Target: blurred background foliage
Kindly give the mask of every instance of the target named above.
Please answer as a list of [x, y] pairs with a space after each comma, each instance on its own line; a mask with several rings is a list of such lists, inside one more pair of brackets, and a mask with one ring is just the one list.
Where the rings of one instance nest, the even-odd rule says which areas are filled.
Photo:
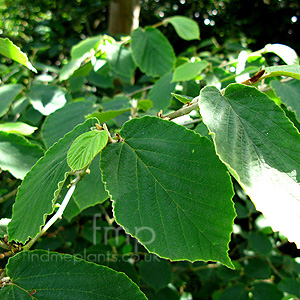
[[[299, 53], [300, 47], [300, 42], [297, 37], [300, 33], [300, 1], [288, 0], [255, 0], [251, 1], [229, 0], [218, 1], [208, 0], [141, 0], [140, 26], [152, 25], [159, 22], [163, 19], [175, 15], [184, 15], [197, 21], [200, 27], [202, 44], [206, 39], [214, 37], [214, 43], [234, 47], [232, 41], [241, 41], [242, 45], [252, 49], [261, 49], [266, 43], [279, 43], [286, 44], [293, 48]], [[40, 0], [34, 1], [0, 0], [0, 36], [10, 38], [26, 52], [38, 53], [40, 58], [59, 65], [72, 46], [86, 37], [107, 33], [109, 4], [108, 0], [98, 1], [84, 0], [69, 1], [63, 0]], [[190, 45], [199, 45], [198, 41], [187, 42], [183, 43], [174, 32], [172, 26], [161, 29], [172, 44], [177, 54], [184, 50]]]

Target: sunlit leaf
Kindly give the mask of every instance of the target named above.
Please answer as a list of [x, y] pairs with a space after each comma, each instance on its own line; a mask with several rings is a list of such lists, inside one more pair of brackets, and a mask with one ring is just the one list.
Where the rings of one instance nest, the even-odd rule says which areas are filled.
[[276, 104], [263, 93], [254, 88], [239, 84], [232, 84], [227, 87], [224, 96], [214, 87], [206, 87], [201, 91], [200, 110], [204, 122], [212, 134], [217, 153], [251, 198], [257, 209], [261, 211], [269, 221], [274, 230], [279, 230], [291, 241], [296, 243], [300, 248], [300, 239], [299, 235], [300, 217], [300, 134], [283, 112]]
[[7, 38], [3, 39], [4, 38], [0, 38], [0, 54], [5, 56], [23, 65], [33, 72], [37, 73], [37, 71], [32, 65], [29, 61], [27, 55], [21, 51], [22, 50], [18, 47], [11, 41]]

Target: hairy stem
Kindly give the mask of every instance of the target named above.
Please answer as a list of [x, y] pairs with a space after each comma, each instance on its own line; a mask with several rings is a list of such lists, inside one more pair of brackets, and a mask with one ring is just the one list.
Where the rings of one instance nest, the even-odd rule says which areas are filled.
[[192, 111], [199, 108], [198, 103], [199, 97], [195, 97], [192, 101], [191, 103], [187, 104], [180, 109], [169, 114], [165, 116], [163, 116], [160, 114], [157, 115], [159, 116], [163, 119], [171, 120], [188, 114]]

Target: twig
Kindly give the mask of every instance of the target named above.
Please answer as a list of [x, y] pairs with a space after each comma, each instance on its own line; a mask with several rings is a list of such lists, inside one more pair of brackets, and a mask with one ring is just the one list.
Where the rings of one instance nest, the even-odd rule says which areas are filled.
[[106, 220], [110, 226], [112, 226], [114, 222], [114, 218], [110, 218], [108, 214], [103, 206], [103, 205], [100, 204], [100, 207], [104, 215]]
[[[64, 211], [76, 187], [76, 184], [83, 178], [85, 174], [83, 174], [79, 173], [77, 177], [75, 179], [71, 184], [71, 186], [68, 191], [66, 195], [59, 208], [55, 214], [45, 225], [37, 236], [28, 242], [23, 248], [23, 250], [29, 250], [33, 245], [49, 228], [60, 218], [61, 218]], [[86, 173], [87, 168], [86, 167], [83, 171]]]
[[140, 89], [134, 91], [130, 93], [127, 93], [126, 96], [127, 97], [129, 98], [134, 95], [140, 92], [143, 92], [148, 90], [152, 88], [154, 86], [152, 85], [148, 86], [147, 86]]
[[2, 197], [0, 197], [0, 204], [3, 203], [8, 200], [12, 197], [16, 195], [18, 190], [18, 188], [17, 188], [13, 190], [12, 191]]
[[[188, 114], [192, 111], [198, 108], [199, 108], [198, 103], [198, 101], [194, 102], [194, 100], [191, 103], [184, 106], [180, 109], [169, 114], [165, 116], [162, 116], [162, 112], [159, 112], [158, 115], [160, 117], [163, 119], [170, 120], [183, 116]], [[197, 98], [197, 101], [198, 99], [198, 98], [197, 96], [195, 99]]]

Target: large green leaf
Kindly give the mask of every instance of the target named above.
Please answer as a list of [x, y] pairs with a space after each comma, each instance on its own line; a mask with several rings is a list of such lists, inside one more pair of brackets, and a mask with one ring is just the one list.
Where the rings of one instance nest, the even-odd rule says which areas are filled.
[[208, 62], [204, 61], [200, 61], [198, 62], [189, 62], [185, 64], [181, 65], [177, 68], [175, 69], [172, 81], [176, 82], [177, 81], [186, 81], [194, 79], [194, 78], [208, 66]]
[[1, 86], [0, 89], [0, 100], [1, 98], [0, 105], [0, 117], [2, 117], [8, 110], [11, 104], [15, 98], [21, 91], [23, 87], [23, 85], [19, 84], [6, 84], [8, 85]]
[[193, 40], [200, 39], [200, 32], [199, 27], [197, 22], [192, 19], [189, 18], [184, 16], [174, 16], [163, 20], [164, 24], [169, 23], [173, 25], [175, 30], [179, 37], [180, 37], [185, 40]]
[[281, 99], [283, 103], [285, 103], [287, 107], [291, 107], [296, 113], [299, 121], [300, 117], [300, 81], [298, 80], [293, 80], [286, 82], [282, 82], [277, 80], [273, 80], [272, 82], [271, 80], [271, 86], [274, 90], [277, 96]]
[[33, 107], [43, 115], [48, 115], [52, 113], [58, 109], [64, 106], [66, 102], [66, 91], [61, 88], [57, 86], [46, 85], [40, 84], [36, 84], [31, 87], [30, 92], [26, 93]]
[[279, 107], [263, 93], [254, 88], [238, 84], [232, 84], [227, 87], [224, 96], [214, 87], [206, 87], [201, 91], [200, 110], [204, 122], [212, 134], [218, 155], [228, 166], [231, 172], [243, 187], [257, 207], [269, 220], [274, 230], [279, 230], [288, 237], [290, 241], [296, 242], [300, 247], [300, 238], [299, 234], [300, 220], [300, 136], [297, 130]]
[[172, 81], [173, 74], [171, 73], [167, 73], [169, 74], [166, 74], [157, 81], [154, 85], [149, 94], [149, 98], [153, 103], [152, 110], [156, 110], [158, 111], [162, 109], [163, 110], [167, 109], [170, 105], [171, 103], [172, 95], [171, 93], [175, 90], [176, 84], [176, 83]]
[[64, 217], [66, 217], [69, 221], [75, 216], [85, 209], [89, 207], [105, 201], [109, 196], [104, 187], [101, 177], [101, 172], [99, 168], [100, 155], [98, 155], [92, 162], [89, 168], [90, 172], [84, 178], [84, 179], [77, 184], [73, 197], [70, 201], [64, 212]]
[[4, 38], [0, 38], [0, 54], [5, 56], [23, 65], [33, 72], [37, 73], [37, 71], [32, 65], [29, 61], [26, 54], [22, 52], [20, 48], [15, 45], [7, 38], [3, 39]]
[[15, 204], [13, 207], [13, 213], [12, 220], [8, 226], [9, 239], [25, 243], [29, 237], [35, 237], [39, 232], [45, 221], [46, 215], [53, 213], [53, 206], [65, 180], [70, 171], [67, 161], [66, 154], [72, 143], [79, 135], [90, 130], [98, 121], [97, 119], [88, 119], [85, 123], [77, 126], [61, 140], [55, 144], [48, 150], [43, 158], [39, 160], [29, 173], [28, 172], [19, 188]]
[[11, 283], [0, 290], [0, 299], [5, 300], [30, 299], [43, 300], [81, 300], [85, 299], [92, 300], [110, 300], [114, 299], [131, 300], [145, 300], [147, 299], [135, 283], [130, 280], [124, 273], [117, 272], [107, 267], [94, 264], [67, 254], [62, 254], [54, 252], [49, 252], [41, 250], [30, 251], [24, 251], [10, 258], [7, 267], [7, 276], [10, 276]]
[[81, 101], [79, 102], [74, 102], [66, 105], [48, 116], [45, 121], [42, 128], [42, 136], [47, 148], [51, 146], [61, 138], [68, 132], [72, 130], [76, 125], [85, 121], [85, 115], [93, 111], [94, 103], [87, 101], [88, 102]]
[[67, 160], [68, 164], [73, 171], [76, 171], [82, 169], [88, 165], [95, 157], [106, 145], [108, 141], [108, 132], [105, 130], [98, 131], [97, 129], [92, 131], [86, 132], [77, 137], [72, 144], [67, 154]]
[[11, 133], [7, 133], [0, 130], [0, 166], [2, 170], [8, 170], [15, 178], [23, 179], [26, 174], [37, 161], [44, 153], [42, 149], [37, 145], [32, 144], [28, 140], [21, 136]]
[[148, 250], [166, 258], [174, 260], [209, 260], [218, 261], [228, 266], [233, 266], [227, 254], [235, 213], [231, 199], [233, 194], [231, 181], [225, 167], [219, 160], [214, 151], [213, 144], [206, 138], [202, 137], [194, 132], [172, 122], [153, 117], [146, 116], [140, 119], [134, 119], [126, 123], [120, 132], [123, 142], [106, 145], [101, 154], [100, 167], [102, 171], [103, 179], [114, 203], [114, 213], [117, 222], [124, 227], [126, 231], [139, 240]]
[[133, 32], [132, 37], [131, 48], [133, 56], [134, 61], [139, 67], [146, 75], [155, 77], [163, 75], [172, 71], [174, 67], [175, 63], [175, 56], [174, 51], [171, 45], [164, 35], [157, 29], [152, 27], [148, 27], [144, 29], [138, 28]]

